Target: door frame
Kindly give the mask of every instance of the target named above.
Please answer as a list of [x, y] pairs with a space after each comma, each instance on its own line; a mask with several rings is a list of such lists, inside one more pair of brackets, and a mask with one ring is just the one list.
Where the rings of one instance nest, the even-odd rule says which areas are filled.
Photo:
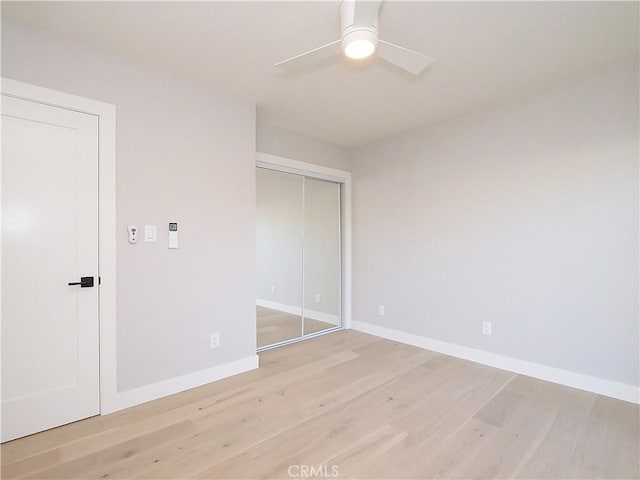
[[3, 95], [93, 115], [98, 117], [98, 275], [100, 280], [98, 287], [99, 349], [99, 363], [100, 413], [105, 414], [115, 410], [117, 391], [116, 322], [116, 109], [114, 105], [2, 77], [1, 82], [1, 91]]
[[[261, 152], [257, 152], [256, 159], [256, 166], [273, 170], [301, 175], [308, 177], [335, 182], [342, 185], [341, 198], [341, 265], [342, 269], [341, 290], [341, 329], [352, 329], [351, 309], [352, 275], [352, 256], [351, 249], [352, 221], [351, 186], [352, 176], [351, 172], [300, 161]], [[309, 338], [316, 335], [311, 335], [303, 338]], [[334, 331], [331, 329], [326, 332]]]

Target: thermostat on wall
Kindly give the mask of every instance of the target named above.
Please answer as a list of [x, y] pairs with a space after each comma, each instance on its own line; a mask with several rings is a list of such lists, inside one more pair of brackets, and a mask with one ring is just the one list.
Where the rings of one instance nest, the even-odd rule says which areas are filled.
[[178, 238], [177, 233], [178, 227], [177, 223], [169, 223], [169, 243], [168, 248], [171, 249], [177, 249], [178, 247]]

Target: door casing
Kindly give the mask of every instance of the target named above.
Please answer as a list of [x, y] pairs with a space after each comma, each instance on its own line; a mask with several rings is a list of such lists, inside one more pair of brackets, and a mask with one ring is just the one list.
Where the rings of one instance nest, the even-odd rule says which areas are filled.
[[341, 251], [341, 309], [342, 329], [350, 329], [352, 325], [351, 310], [351, 283], [352, 273], [351, 258], [352, 218], [351, 191], [352, 176], [350, 172], [278, 156], [257, 151], [256, 160], [256, 166], [273, 170], [297, 174], [313, 178], [335, 182], [342, 185], [341, 196], [341, 226], [340, 224], [342, 246]]
[[[1, 81], [2, 96], [8, 96], [98, 116], [98, 275], [101, 281], [98, 296], [100, 366], [100, 414], [107, 414], [119, 409], [117, 400], [116, 339], [116, 117], [116, 107], [110, 104], [37, 86], [3, 77]], [[2, 261], [2, 254], [0, 250], [0, 266]]]

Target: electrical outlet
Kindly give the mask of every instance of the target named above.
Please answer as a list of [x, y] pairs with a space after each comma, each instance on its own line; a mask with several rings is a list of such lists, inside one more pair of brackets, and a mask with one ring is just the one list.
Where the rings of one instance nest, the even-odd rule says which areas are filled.
[[275, 285], [271, 285], [271, 294], [275, 294], [276, 290], [276, 289]]
[[378, 305], [378, 316], [384, 316], [385, 314], [385, 309], [384, 305]]
[[317, 303], [321, 303], [321, 295], [319, 294], [315, 294], [315, 302]]
[[492, 334], [492, 324], [491, 322], [483, 321], [482, 324], [482, 334], [484, 335], [491, 336]]
[[211, 333], [210, 336], [210, 348], [216, 348], [220, 346], [220, 334], [218, 333]]

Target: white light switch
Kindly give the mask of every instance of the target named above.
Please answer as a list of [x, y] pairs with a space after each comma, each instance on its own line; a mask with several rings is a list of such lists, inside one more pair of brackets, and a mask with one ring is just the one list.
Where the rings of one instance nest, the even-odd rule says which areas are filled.
[[156, 225], [145, 225], [145, 242], [156, 242], [157, 240], [157, 229]]

